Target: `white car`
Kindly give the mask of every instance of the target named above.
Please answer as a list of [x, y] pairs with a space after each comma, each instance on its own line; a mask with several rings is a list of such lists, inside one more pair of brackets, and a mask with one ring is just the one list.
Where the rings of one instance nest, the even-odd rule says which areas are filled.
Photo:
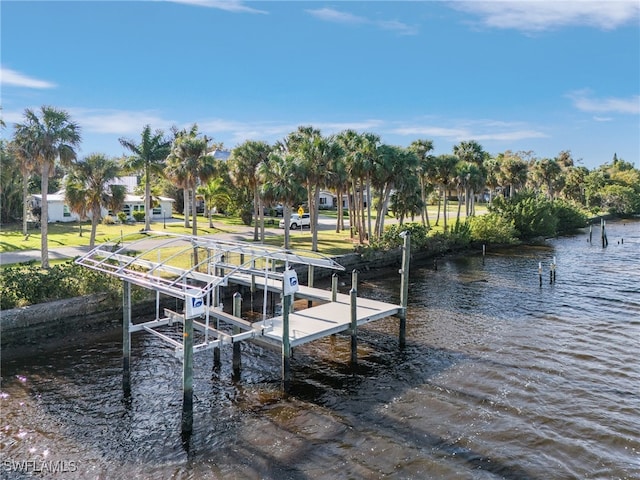
[[[292, 214], [290, 221], [290, 229], [295, 229], [299, 228], [310, 227], [310, 213], [304, 213], [301, 217], [297, 214]], [[284, 219], [281, 219], [279, 223], [279, 228], [284, 228]]]

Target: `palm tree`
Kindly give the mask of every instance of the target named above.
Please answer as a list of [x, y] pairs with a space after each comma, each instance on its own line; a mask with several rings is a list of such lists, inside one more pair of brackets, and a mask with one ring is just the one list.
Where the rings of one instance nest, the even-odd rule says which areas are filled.
[[212, 213], [214, 208], [226, 205], [230, 202], [230, 197], [226, 186], [222, 177], [218, 177], [210, 180], [206, 183], [197, 187], [196, 193], [202, 196], [205, 202], [205, 204], [209, 221], [209, 227], [214, 228], [212, 221]]
[[368, 133], [360, 134], [352, 130], [346, 130], [337, 135], [336, 139], [344, 153], [347, 171], [351, 179], [351, 198], [353, 202], [350, 215], [353, 235], [353, 226], [358, 232], [360, 244], [364, 242], [365, 234], [365, 224], [364, 193], [367, 189], [367, 210], [368, 214], [367, 233], [371, 235], [371, 205], [370, 182], [372, 173], [379, 154], [377, 150], [380, 139], [377, 135]]
[[163, 174], [165, 160], [170, 151], [171, 142], [164, 138], [164, 134], [160, 129], [152, 133], [150, 125], [146, 125], [141, 134], [141, 139], [138, 144], [133, 140], [122, 138], [119, 139], [120, 144], [134, 154], [125, 159], [124, 167], [126, 171], [143, 173], [145, 184], [145, 230], [150, 230], [150, 221], [152, 208], [151, 201], [151, 184], [153, 176]]
[[[377, 214], [374, 232], [375, 237], [380, 238], [384, 230], [384, 220], [393, 189], [396, 189], [396, 205], [400, 205], [400, 197], [410, 190], [412, 191], [405, 197], [415, 199], [415, 183], [409, 187], [405, 179], [410, 177], [417, 181], [416, 170], [418, 163], [418, 158], [412, 150], [395, 146], [381, 145], [378, 149], [379, 155], [373, 172], [372, 183], [375, 190], [379, 192], [379, 197], [377, 203]], [[422, 202], [419, 198], [416, 206], [422, 207]], [[412, 208], [412, 212], [416, 210]]]
[[439, 155], [435, 160], [435, 176], [440, 186], [443, 199], [444, 230], [447, 231], [447, 204], [449, 187], [455, 176], [455, 171], [458, 160], [458, 156], [445, 154], [443, 155]]
[[126, 188], [122, 185], [109, 184], [119, 176], [120, 168], [117, 161], [109, 158], [102, 154], [91, 154], [82, 161], [73, 164], [65, 182], [65, 200], [71, 210], [79, 214], [82, 219], [91, 214], [91, 224], [90, 247], [94, 248], [97, 226], [101, 218], [101, 211], [103, 207], [115, 211], [121, 210], [126, 194]]
[[[480, 144], [474, 140], [469, 141], [463, 141], [453, 147], [454, 154], [463, 162], [470, 164], [467, 168], [468, 172], [464, 182], [465, 206], [467, 216], [469, 216], [474, 208], [474, 187], [478, 187], [480, 177], [482, 177], [482, 173], [484, 161], [487, 155]], [[473, 175], [473, 182], [470, 180]], [[484, 186], [479, 187], [481, 190]], [[478, 168], [473, 168], [473, 165]]]
[[498, 156], [501, 167], [500, 174], [500, 181], [503, 189], [508, 186], [509, 188], [509, 196], [512, 198], [519, 189], [523, 187], [527, 179], [528, 165], [521, 157], [520, 154], [507, 151], [498, 155]]
[[284, 231], [284, 249], [290, 249], [290, 232], [289, 227], [292, 207], [300, 202], [304, 199], [305, 193], [300, 176], [300, 170], [295, 157], [286, 151], [280, 150], [270, 154], [268, 162], [261, 163], [258, 168], [258, 173], [261, 183], [261, 195], [266, 201], [282, 203], [283, 207]]
[[197, 236], [196, 190], [199, 181], [206, 182], [215, 175], [215, 164], [213, 156], [208, 154], [209, 148], [209, 139], [206, 137], [198, 137], [192, 128], [192, 133], [178, 136], [174, 141], [167, 162], [166, 170], [171, 177], [180, 181], [183, 188], [190, 193], [191, 201], [192, 223], [192, 235]]
[[286, 142], [291, 153], [297, 158], [307, 190], [312, 239], [312, 251], [318, 251], [317, 238], [320, 189], [329, 184], [331, 173], [330, 168], [336, 157], [341, 154], [341, 149], [333, 136], [325, 137], [321, 135], [320, 130], [309, 127], [300, 126], [296, 131], [290, 134]]
[[48, 202], [47, 198], [50, 175], [53, 173], [56, 159], [66, 164], [70, 162], [76, 158], [75, 148], [81, 143], [80, 126], [71, 121], [70, 115], [65, 111], [48, 106], [42, 106], [39, 114], [28, 108], [24, 113], [25, 122], [15, 124], [14, 140], [21, 150], [29, 154], [38, 168], [41, 175], [42, 198], [41, 213], [41, 266], [44, 270], [49, 268], [48, 248]]
[[267, 162], [272, 148], [267, 143], [260, 141], [248, 140], [233, 149], [231, 157], [231, 171], [236, 185], [244, 185], [252, 192], [253, 202], [254, 230], [254, 241], [264, 241], [264, 206], [260, 196], [260, 178], [257, 172], [260, 165]]
[[409, 145], [409, 149], [414, 152], [417, 157], [419, 162], [417, 170], [421, 191], [421, 200], [424, 206], [421, 215], [423, 224], [430, 228], [430, 222], [428, 212], [427, 196], [434, 188], [430, 186], [429, 179], [429, 174], [430, 166], [433, 158], [430, 153], [433, 149], [433, 141], [429, 140], [415, 140]]
[[557, 189], [561, 188], [564, 183], [563, 174], [564, 173], [560, 165], [556, 159], [543, 158], [545, 159], [536, 160], [531, 166], [530, 173], [533, 181], [537, 187], [544, 185], [549, 199], [553, 201]]

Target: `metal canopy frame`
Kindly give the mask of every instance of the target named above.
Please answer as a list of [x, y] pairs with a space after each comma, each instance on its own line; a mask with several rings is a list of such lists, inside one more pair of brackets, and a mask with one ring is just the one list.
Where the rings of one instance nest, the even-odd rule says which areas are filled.
[[105, 242], [75, 260], [76, 264], [112, 275], [124, 281], [183, 300], [190, 298], [204, 298], [218, 286], [226, 286], [230, 278], [239, 273], [274, 279], [282, 279], [284, 273], [277, 271], [279, 267], [286, 271], [292, 263], [341, 271], [346, 269], [326, 255], [311, 251], [291, 250], [245, 242], [235, 242], [212, 238], [153, 231], [146, 231], [145, 238], [127, 242], [125, 237], [116, 242]]

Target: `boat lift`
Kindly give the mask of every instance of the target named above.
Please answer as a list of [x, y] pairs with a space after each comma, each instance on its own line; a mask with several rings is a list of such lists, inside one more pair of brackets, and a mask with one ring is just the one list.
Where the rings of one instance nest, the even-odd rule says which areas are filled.
[[[240, 366], [240, 342], [250, 340], [268, 347], [280, 348], [282, 353], [282, 376], [285, 389], [290, 378], [291, 347], [346, 330], [351, 333], [352, 362], [356, 362], [357, 326], [382, 318], [394, 315], [400, 317], [400, 347], [405, 344], [409, 257], [409, 234], [405, 233], [401, 274], [401, 306], [357, 298], [357, 271], [352, 272], [352, 287], [350, 295], [337, 294], [337, 276], [334, 272], [331, 292], [312, 288], [314, 267], [342, 271], [346, 269], [325, 254], [288, 250], [260, 244], [219, 240], [215, 238], [147, 231], [141, 239], [103, 243], [75, 260], [77, 264], [114, 276], [123, 281], [123, 391], [130, 396], [130, 366], [131, 332], [145, 331], [156, 336], [173, 347], [175, 356], [183, 358], [183, 432], [191, 432], [193, 417], [193, 352], [214, 349], [214, 362], [220, 362], [220, 347], [232, 344], [234, 373]], [[241, 295], [237, 291], [233, 296], [233, 314], [224, 312], [220, 288], [229, 286], [249, 286], [252, 292], [263, 289], [262, 319], [255, 323], [241, 318]], [[131, 318], [131, 284], [153, 291], [156, 296], [156, 315], [154, 320], [133, 324]], [[184, 301], [184, 313], [165, 309], [160, 313], [160, 298], [162, 294]], [[282, 314], [267, 317], [268, 292], [282, 295]], [[304, 315], [293, 313], [292, 304], [294, 297], [320, 302], [319, 306], [304, 310]], [[183, 323], [182, 343], [158, 330], [175, 322]], [[292, 265], [306, 265], [309, 270], [309, 286], [299, 286]], [[194, 329], [203, 334], [200, 343], [194, 344]]]

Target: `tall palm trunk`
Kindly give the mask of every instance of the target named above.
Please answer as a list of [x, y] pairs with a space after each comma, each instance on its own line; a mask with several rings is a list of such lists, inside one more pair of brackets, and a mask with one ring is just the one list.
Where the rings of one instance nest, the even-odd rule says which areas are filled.
[[97, 227], [100, 215], [100, 207], [92, 209], [91, 229], [90, 240], [90, 249], [94, 248], [97, 229]]
[[259, 241], [259, 222], [260, 224], [259, 215], [259, 207], [260, 209], [259, 200], [259, 196], [258, 187], [256, 183], [253, 189], [253, 207], [254, 229], [254, 241]]
[[148, 161], [145, 164], [145, 197], [144, 201], [145, 207], [145, 232], [150, 230], [151, 203], [150, 199], [151, 195], [150, 181], [149, 174], [150, 176]]
[[192, 235], [197, 236], [197, 223], [196, 192], [196, 188], [195, 183], [191, 190], [191, 201], [192, 219], [193, 217], [192, 226]]
[[189, 188], [185, 186], [183, 189], [184, 205], [183, 209], [184, 213], [184, 228], [189, 228], [190, 224], [189, 219], [189, 192], [190, 192]]
[[23, 190], [22, 194], [23, 206], [23, 235], [26, 237], [28, 233], [28, 191], [28, 183], [29, 175], [26, 171], [23, 175]]
[[42, 198], [40, 226], [41, 230], [41, 269], [49, 269], [48, 242], [48, 198], [47, 200], [50, 166], [49, 162], [45, 160], [42, 167], [41, 190], [42, 188], [41, 194]]

